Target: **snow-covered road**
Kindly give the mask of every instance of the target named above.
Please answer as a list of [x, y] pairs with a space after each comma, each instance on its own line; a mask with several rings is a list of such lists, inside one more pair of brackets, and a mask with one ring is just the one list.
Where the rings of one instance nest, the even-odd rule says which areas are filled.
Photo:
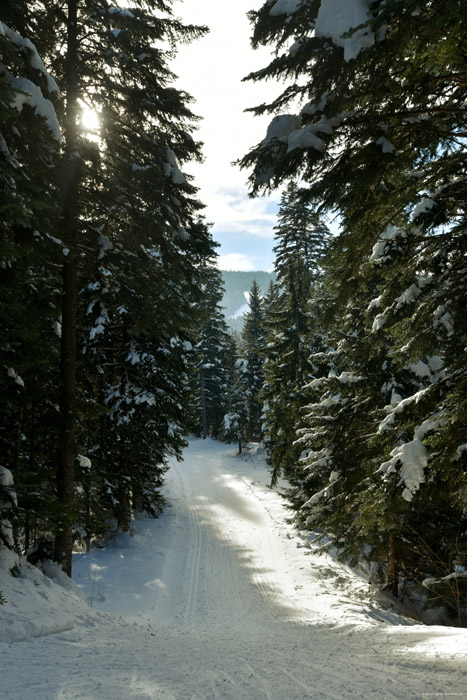
[[0, 698], [7, 700], [281, 700], [367, 698], [416, 698], [467, 694], [466, 666], [467, 630], [417, 625], [377, 606], [369, 595], [367, 583], [329, 557], [317, 557], [309, 540], [285, 523], [286, 512], [279, 496], [267, 488], [268, 473], [260, 456], [236, 457], [233, 448], [210, 440], [191, 442], [182, 464], [174, 464], [167, 476], [166, 495], [169, 505], [159, 520], [136, 520], [134, 537], [120, 537], [106, 549], [75, 557], [74, 576], [96, 609], [117, 614], [86, 617], [67, 632], [1, 646]]

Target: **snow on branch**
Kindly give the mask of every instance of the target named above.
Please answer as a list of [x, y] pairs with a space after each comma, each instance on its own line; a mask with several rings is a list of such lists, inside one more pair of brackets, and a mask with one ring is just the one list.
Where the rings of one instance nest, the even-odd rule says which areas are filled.
[[365, 25], [371, 17], [369, 10], [369, 4], [367, 0], [322, 0], [316, 21], [315, 32], [316, 37], [330, 38], [334, 44], [344, 49], [344, 60], [348, 62], [357, 57], [362, 49], [372, 46], [375, 42], [375, 34]]
[[407, 407], [413, 403], [417, 404], [422, 399], [429, 389], [430, 388], [424, 388], [414, 394], [413, 395], [402, 400], [393, 408], [389, 406], [389, 413], [380, 424], [378, 427], [378, 432], [382, 433], [394, 426], [396, 415], [403, 413]]
[[186, 184], [186, 179], [179, 167], [175, 154], [173, 150], [167, 147], [167, 161], [164, 165], [164, 171], [166, 176], [171, 178], [174, 184]]
[[48, 91], [60, 98], [60, 91], [55, 80], [46, 69], [40, 57], [34, 44], [27, 38], [23, 37], [15, 31], [9, 28], [7, 25], [0, 21], [0, 36], [3, 36], [16, 46], [17, 46], [20, 51], [26, 53], [29, 58], [30, 65], [44, 76], [47, 84]]
[[16, 94], [10, 105], [20, 113], [25, 105], [27, 105], [34, 109], [36, 114], [45, 120], [48, 128], [56, 141], [61, 142], [61, 132], [60, 127], [56, 113], [51, 101], [44, 97], [40, 88], [27, 78], [18, 78], [10, 77], [10, 86]]
[[331, 380], [337, 381], [341, 384], [353, 384], [364, 380], [366, 377], [355, 375], [346, 371], [338, 375], [331, 374], [327, 377], [323, 377], [319, 378], [313, 380], [304, 387], [306, 389], [319, 389], [326, 384]]
[[442, 415], [437, 415], [425, 420], [422, 424], [414, 429], [414, 439], [396, 447], [391, 453], [391, 459], [385, 462], [379, 467], [378, 472], [382, 474], [385, 480], [393, 473], [397, 472], [396, 466], [401, 463], [400, 478], [398, 485], [403, 485], [402, 499], [410, 503], [419, 489], [421, 484], [425, 482], [425, 476], [424, 471], [428, 464], [429, 460], [429, 454], [426, 447], [422, 442], [429, 432], [434, 432], [440, 428], [443, 422]]
[[[30, 106], [38, 116], [44, 119], [55, 140], [61, 142], [61, 132], [58, 119], [51, 101], [45, 97], [40, 87], [29, 79], [22, 77], [14, 77], [2, 65], [2, 70], [8, 81], [14, 96], [9, 105], [20, 113], [25, 105]], [[37, 71], [45, 80], [48, 92], [60, 98], [60, 92], [56, 82], [46, 69], [33, 43], [28, 39], [23, 37], [0, 21], [0, 36], [15, 45], [21, 53], [25, 55], [29, 65]]]
[[275, 17], [280, 16], [285, 14], [288, 16], [293, 15], [299, 8], [302, 3], [302, 0], [277, 0], [269, 12], [269, 15]]

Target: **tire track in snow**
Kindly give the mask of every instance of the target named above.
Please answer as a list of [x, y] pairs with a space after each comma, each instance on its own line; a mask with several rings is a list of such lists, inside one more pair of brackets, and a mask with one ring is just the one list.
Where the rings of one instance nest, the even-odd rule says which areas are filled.
[[[235, 518], [229, 513], [246, 507], [245, 502], [221, 479], [218, 462], [206, 471], [206, 464], [199, 465], [204, 477], [202, 493], [199, 489], [200, 481], [196, 478], [189, 479], [192, 472], [185, 472], [178, 463], [173, 465], [174, 484], [178, 502], [183, 504], [183, 510], [190, 525], [189, 536], [192, 542], [186, 561], [185, 568], [188, 584], [183, 587], [186, 597], [183, 621], [185, 625], [193, 625], [199, 618], [204, 624], [239, 625], [241, 620], [254, 616], [259, 622], [265, 616], [275, 621], [279, 616], [274, 609], [274, 602], [279, 594], [265, 568], [259, 571], [256, 559], [238, 536], [238, 514]], [[258, 551], [263, 548], [262, 531], [264, 524], [252, 526]], [[191, 465], [196, 472], [196, 459]]]
[[[174, 464], [166, 483], [172, 508], [158, 520], [144, 522], [133, 538], [94, 555], [104, 577], [107, 565], [109, 599], [117, 594], [115, 612], [124, 614], [127, 619], [110, 618], [85, 626], [78, 624], [73, 632], [13, 644], [0, 644], [2, 660], [0, 695], [8, 689], [6, 700], [226, 700], [346, 700], [357, 697], [372, 700], [406, 700], [427, 695], [462, 695], [465, 690], [465, 653], [463, 630], [396, 626], [367, 619], [368, 607], [352, 596], [353, 604], [349, 605], [346, 593], [350, 584], [343, 568], [340, 584], [331, 560], [295, 556], [298, 539], [289, 537], [289, 525], [278, 519], [280, 504], [260, 484], [253, 495], [245, 486], [256, 474], [242, 478], [232, 451], [208, 441], [195, 443], [187, 450], [185, 465]], [[129, 564], [140, 560], [148, 565], [140, 568]], [[271, 521], [283, 523], [275, 532]], [[146, 623], [141, 625], [144, 610]]]
[[191, 533], [194, 541], [192, 545], [187, 563], [187, 569], [189, 573], [186, 605], [183, 618], [185, 625], [193, 620], [197, 605], [199, 582], [199, 573], [202, 543], [202, 535], [200, 521], [195, 508], [194, 503], [185, 480], [181, 469], [178, 463], [172, 466], [176, 474], [180, 487], [182, 497], [184, 500], [191, 524]]

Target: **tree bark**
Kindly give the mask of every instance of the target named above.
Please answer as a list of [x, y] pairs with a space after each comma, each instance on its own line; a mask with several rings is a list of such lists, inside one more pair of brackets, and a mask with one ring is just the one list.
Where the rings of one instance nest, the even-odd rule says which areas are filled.
[[65, 172], [62, 186], [59, 224], [61, 228], [59, 234], [66, 244], [69, 251], [62, 272], [62, 315], [60, 403], [61, 417], [61, 439], [59, 461], [57, 472], [57, 497], [60, 509], [55, 536], [55, 557], [65, 571], [70, 577], [72, 572], [72, 541], [74, 486], [74, 465], [76, 457], [75, 403], [76, 389], [77, 307], [77, 286], [78, 268], [77, 245], [78, 234], [77, 227], [78, 191], [79, 177], [78, 172], [79, 164], [77, 123], [78, 95], [78, 0], [68, 0], [67, 48], [65, 82], [66, 100], [65, 136]]
[[132, 497], [131, 502], [133, 510], [137, 512], [143, 512], [143, 495], [142, 490], [140, 486], [134, 484], [132, 487]]
[[61, 508], [55, 539], [55, 556], [65, 572], [71, 577], [73, 496], [74, 494], [74, 466], [76, 455], [75, 415], [76, 375], [76, 336], [77, 302], [76, 296], [77, 286], [77, 259], [65, 263], [63, 270], [62, 328], [61, 363], [61, 446], [57, 476], [57, 498]]
[[131, 512], [130, 507], [130, 503], [128, 482], [125, 475], [126, 467], [125, 450], [123, 445], [120, 442], [119, 457], [118, 463], [119, 465], [118, 499], [117, 522], [118, 528], [124, 532], [128, 532], [130, 527]]
[[389, 584], [392, 594], [397, 597], [399, 592], [399, 558], [397, 537], [393, 532], [389, 536]]
[[130, 520], [131, 514], [130, 507], [130, 503], [128, 491], [126, 483], [119, 483], [118, 496], [119, 500], [118, 509], [117, 521], [118, 529], [124, 532], [128, 532], [130, 528]]
[[202, 421], [202, 425], [203, 439], [205, 439], [208, 435], [207, 408], [206, 403], [206, 398], [205, 381], [203, 372], [201, 369], [201, 401]]

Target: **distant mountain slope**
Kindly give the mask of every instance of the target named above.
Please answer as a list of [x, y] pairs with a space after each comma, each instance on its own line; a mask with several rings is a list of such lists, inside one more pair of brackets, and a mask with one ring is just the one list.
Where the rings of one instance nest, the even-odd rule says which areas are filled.
[[271, 280], [275, 279], [275, 274], [263, 271], [221, 271], [224, 283], [225, 293], [222, 302], [227, 323], [233, 329], [240, 332], [243, 326], [243, 316], [248, 310], [248, 293], [254, 280], [256, 280], [263, 296], [266, 293]]

